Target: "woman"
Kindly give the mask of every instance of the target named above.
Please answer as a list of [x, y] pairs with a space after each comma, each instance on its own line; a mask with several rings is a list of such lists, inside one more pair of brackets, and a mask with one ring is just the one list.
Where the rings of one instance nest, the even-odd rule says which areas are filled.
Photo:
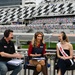
[[73, 59], [72, 61], [73, 55], [73, 49], [72, 44], [69, 43], [68, 38], [65, 33], [66, 32], [61, 32], [58, 37], [60, 42], [57, 43], [57, 53], [58, 61], [57, 65], [58, 69], [58, 75], [64, 75], [64, 74], [66, 70], [66, 68], [67, 68], [72, 65], [73, 65]]
[[30, 57], [29, 63], [32, 65], [35, 65], [36, 66], [36, 70], [34, 71], [33, 75], [38, 75], [38, 73], [42, 71], [43, 74], [46, 75], [47, 75], [46, 67], [45, 64], [45, 60], [44, 59], [37, 61], [39, 60], [34, 60], [31, 58], [36, 57], [43, 57], [46, 51], [45, 52], [46, 46], [45, 42], [44, 44], [44, 39], [43, 38], [44, 36], [42, 32], [36, 32], [29, 46], [28, 53], [29, 58]]

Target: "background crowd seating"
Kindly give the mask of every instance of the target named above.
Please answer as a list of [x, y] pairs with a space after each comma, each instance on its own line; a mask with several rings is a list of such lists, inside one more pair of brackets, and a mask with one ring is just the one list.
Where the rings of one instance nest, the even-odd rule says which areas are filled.
[[[24, 21], [26, 19], [36, 17], [42, 17], [46, 16], [44, 17], [49, 16], [59, 16], [63, 15], [61, 16], [66, 15], [74, 15], [75, 13], [75, 2], [63, 2], [59, 3], [48, 3], [50, 4], [47, 3], [43, 5], [39, 5], [35, 7], [18, 7], [12, 8], [14, 7], [10, 8], [9, 7], [7, 8], [0, 8], [0, 23], [5, 22], [17, 21], [21, 20]], [[65, 21], [69, 22], [71, 21], [70, 18], [67, 20]], [[61, 19], [63, 21], [66, 19], [64, 18], [63, 20]], [[54, 21], [49, 21], [52, 22]], [[57, 21], [58, 23], [58, 20]]]

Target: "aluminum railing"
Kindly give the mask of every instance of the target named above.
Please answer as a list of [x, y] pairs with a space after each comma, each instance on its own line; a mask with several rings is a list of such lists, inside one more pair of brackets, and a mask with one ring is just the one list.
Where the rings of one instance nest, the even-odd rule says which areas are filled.
[[[53, 72], [54, 68], [54, 60], [56, 52], [56, 50], [52, 49], [47, 49], [46, 52], [50, 52], [50, 55], [46, 57], [48, 57], [48, 63], [51, 65], [49, 69], [48, 70], [48, 75], [53, 75], [54, 70]], [[29, 49], [16, 49], [17, 52], [21, 52], [23, 55], [23, 56], [27, 55], [27, 50]], [[68, 71], [64, 74], [67, 75], [71, 73], [70, 70], [68, 73]], [[74, 56], [75, 54], [75, 49], [74, 51]]]

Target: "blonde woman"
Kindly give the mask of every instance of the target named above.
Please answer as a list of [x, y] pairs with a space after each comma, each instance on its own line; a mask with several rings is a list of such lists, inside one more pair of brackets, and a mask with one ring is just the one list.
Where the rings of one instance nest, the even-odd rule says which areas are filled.
[[43, 37], [44, 39], [44, 34], [41, 32], [36, 32], [29, 46], [28, 53], [29, 58], [30, 57], [29, 63], [32, 65], [35, 65], [36, 66], [36, 70], [34, 71], [33, 75], [38, 75], [38, 73], [42, 71], [43, 74], [46, 75], [47, 75], [46, 67], [45, 64], [45, 60], [44, 59], [37, 61], [39, 60], [34, 60], [31, 58], [36, 57], [43, 57], [46, 51], [45, 52], [46, 46], [45, 42], [44, 44], [44, 40]]
[[70, 44], [67, 36], [65, 32], [61, 32], [58, 37], [58, 38], [60, 42], [57, 43], [57, 53], [58, 61], [57, 65], [58, 69], [58, 75], [64, 75], [67, 68], [75, 63], [73, 62], [72, 57], [73, 59], [73, 48], [72, 44]]

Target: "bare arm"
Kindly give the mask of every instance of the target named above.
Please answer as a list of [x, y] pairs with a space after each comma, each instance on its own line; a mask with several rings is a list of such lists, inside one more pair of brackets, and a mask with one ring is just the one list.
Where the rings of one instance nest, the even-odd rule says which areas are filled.
[[59, 50], [57, 46], [56, 47], [57, 53], [57, 57], [63, 59], [65, 58], [59, 54]]
[[69, 56], [64, 59], [69, 59], [73, 58], [73, 48], [72, 44], [69, 44], [70, 56]]
[[2, 57], [13, 58], [22, 58], [22, 55], [18, 53], [11, 54], [3, 52], [0, 52], [0, 54]]

